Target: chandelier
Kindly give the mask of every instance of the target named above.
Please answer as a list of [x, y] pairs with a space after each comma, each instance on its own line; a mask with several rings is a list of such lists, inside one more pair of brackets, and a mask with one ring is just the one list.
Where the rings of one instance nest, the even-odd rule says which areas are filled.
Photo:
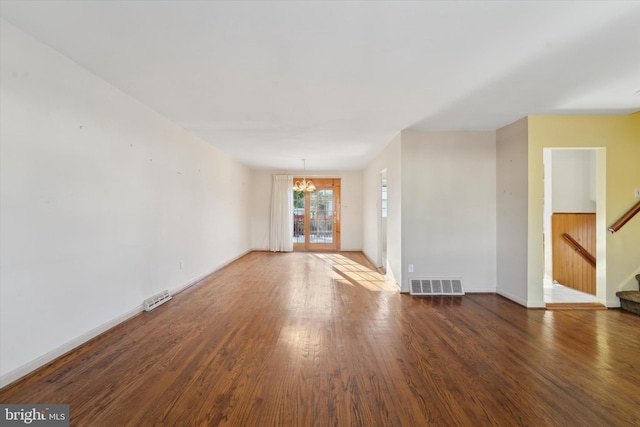
[[304, 173], [302, 181], [297, 181], [294, 183], [293, 190], [299, 192], [312, 192], [316, 190], [315, 186], [311, 180], [306, 181], [306, 159], [302, 159], [303, 163], [303, 167]]

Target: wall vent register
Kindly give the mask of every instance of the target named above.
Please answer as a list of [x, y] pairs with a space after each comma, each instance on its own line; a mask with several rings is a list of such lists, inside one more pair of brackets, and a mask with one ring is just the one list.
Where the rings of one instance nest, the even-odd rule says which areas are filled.
[[410, 295], [423, 295], [427, 296], [436, 295], [465, 295], [463, 287], [460, 279], [454, 278], [430, 278], [428, 279], [412, 278], [410, 280]]
[[150, 311], [155, 308], [166, 302], [172, 298], [167, 290], [165, 290], [160, 293], [153, 296], [145, 300], [143, 305], [145, 311]]

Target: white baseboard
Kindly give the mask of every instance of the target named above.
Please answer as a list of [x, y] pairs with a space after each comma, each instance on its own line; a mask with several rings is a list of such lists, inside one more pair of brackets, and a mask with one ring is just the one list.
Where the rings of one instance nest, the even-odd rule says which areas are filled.
[[233, 258], [226, 262], [221, 264], [209, 272], [199, 276], [184, 283], [168, 291], [173, 296], [200, 282], [212, 274], [241, 258], [255, 250], [251, 249], [251, 250], [246, 251], [236, 257]]
[[[465, 294], [467, 293], [471, 294], [476, 293], [488, 293], [492, 294], [496, 293], [496, 291], [495, 287], [488, 287], [468, 288], [463, 286]], [[464, 281], [463, 284], [464, 286]]]
[[103, 333], [143, 311], [143, 305], [141, 304], [133, 309], [85, 333], [70, 341], [27, 363], [12, 371], [0, 376], [0, 387], [4, 387], [52, 361]]
[[376, 268], [380, 268], [382, 266], [378, 266], [377, 263], [378, 262], [373, 261], [367, 254], [362, 251], [358, 251], [361, 252], [367, 260], [371, 265], [376, 266]]
[[604, 305], [608, 308], [620, 308], [621, 306], [620, 300], [617, 298], [614, 300], [609, 300], [603, 303], [602, 301], [598, 301]]
[[527, 301], [513, 295], [506, 292], [500, 291], [496, 291], [496, 294], [500, 295], [527, 308], [543, 308], [545, 307], [544, 303], [542, 306], [533, 305], [535, 306], [528, 306]]
[[[78, 347], [92, 339], [143, 311], [143, 304], [85, 333], [31, 361], [19, 367], [14, 370], [0, 376], [0, 388], [4, 387], [54, 360], [68, 352]], [[212, 271], [197, 277], [170, 290], [172, 296], [201, 281], [212, 274], [253, 251], [249, 250], [236, 257], [218, 266]]]

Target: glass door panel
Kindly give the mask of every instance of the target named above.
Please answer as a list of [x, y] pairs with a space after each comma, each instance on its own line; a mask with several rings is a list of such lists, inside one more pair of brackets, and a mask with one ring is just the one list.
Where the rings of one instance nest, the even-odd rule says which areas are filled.
[[293, 204], [294, 202], [293, 213], [294, 217], [293, 222], [294, 226], [293, 235], [293, 243], [296, 244], [305, 243], [305, 238], [306, 234], [305, 231], [306, 227], [305, 214], [305, 195], [306, 194], [294, 191], [293, 194]]
[[[340, 179], [313, 179], [316, 191], [309, 193], [293, 192], [293, 237], [294, 249], [303, 250], [340, 250]], [[298, 177], [293, 180], [300, 180]]]
[[333, 243], [333, 190], [328, 189], [326, 190], [317, 190], [310, 194], [310, 243]]

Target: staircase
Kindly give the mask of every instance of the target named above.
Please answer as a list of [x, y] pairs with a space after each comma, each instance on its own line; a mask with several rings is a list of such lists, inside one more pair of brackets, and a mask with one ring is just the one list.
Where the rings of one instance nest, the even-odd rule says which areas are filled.
[[[621, 309], [629, 311], [640, 315], [640, 291], [620, 291], [615, 294], [620, 298], [621, 305]], [[638, 282], [640, 288], [640, 274], [634, 276]]]

